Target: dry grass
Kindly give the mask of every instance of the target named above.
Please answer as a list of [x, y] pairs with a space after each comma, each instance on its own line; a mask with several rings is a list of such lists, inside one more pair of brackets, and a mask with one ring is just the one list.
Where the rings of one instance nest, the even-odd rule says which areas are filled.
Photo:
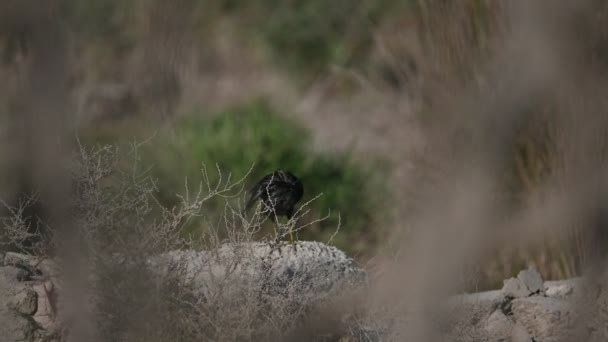
[[[500, 226], [502, 221], [529, 207], [545, 202], [567, 182], [572, 186], [572, 174], [598, 167], [590, 165], [604, 158], [594, 151], [603, 149], [602, 134], [603, 120], [599, 118], [604, 106], [596, 95], [604, 81], [597, 77], [605, 62], [600, 58], [604, 35], [599, 24], [605, 10], [601, 3], [590, 1], [572, 7], [566, 6], [547, 9], [544, 2], [532, 4], [470, 1], [456, 4], [421, 0], [419, 7], [422, 11], [421, 22], [413, 26], [422, 47], [415, 47], [423, 80], [419, 89], [424, 100], [420, 110], [426, 147], [419, 149], [414, 164], [418, 168], [405, 181], [413, 208], [424, 216], [435, 207], [437, 191], [443, 194], [441, 183], [457, 184], [462, 173], [481, 172], [492, 185], [499, 219], [489, 221], [488, 226]], [[488, 254], [486, 247], [478, 246], [486, 257], [480, 272], [482, 288], [499, 286], [502, 279], [512, 275], [527, 264], [537, 264], [546, 278], [555, 279], [580, 275], [589, 259], [585, 223], [568, 220], [539, 237], [535, 232], [544, 228], [530, 226], [530, 233], [513, 233], [516, 241], [506, 241]], [[519, 234], [530, 235], [530, 241]]]
[[[400, 128], [423, 123], [415, 157], [397, 158], [399, 203], [390, 243], [391, 259], [376, 290], [368, 294], [370, 316], [361, 319], [371, 326], [389, 327], [396, 337], [403, 336], [399, 319], [413, 307], [430, 307], [437, 298], [464, 289], [485, 288], [517, 272], [524, 264], [535, 263], [547, 279], [579, 275], [600, 260], [605, 253], [606, 130], [605, 111], [606, 29], [606, 7], [602, 2], [592, 0], [560, 5], [547, 1], [469, 1], [454, 3], [418, 0], [417, 11], [405, 13], [401, 21], [377, 27], [376, 42], [380, 57], [400, 78], [397, 88], [376, 85], [373, 78], [349, 69], [336, 73], [357, 80], [356, 101], [334, 95], [341, 89], [332, 82], [313, 85], [307, 97], [272, 76], [257, 83], [259, 73], [242, 68], [250, 65], [240, 53], [248, 49], [227, 50], [234, 60], [221, 68], [241, 70], [249, 82], [230, 82], [222, 102], [234, 94], [266, 92], [281, 106], [298, 106], [301, 116], [314, 118], [325, 142], [336, 141], [333, 146], [343, 147], [346, 133], [357, 136], [354, 121], [367, 128], [363, 144], [375, 147], [362, 151], [402, 155], [410, 144]], [[189, 245], [189, 241], [167, 239], [196, 209], [201, 197], [186, 198], [180, 210], [166, 212], [152, 228], [137, 218], [121, 219], [120, 210], [147, 213], [152, 202], [135, 195], [104, 204], [103, 190], [85, 187], [77, 190], [91, 198], [76, 203], [85, 215], [66, 226], [80, 227], [96, 236], [92, 246], [85, 244], [84, 255], [115, 249], [141, 256], [168, 248]], [[209, 323], [183, 318], [194, 298], [176, 304], [159, 296], [154, 310], [138, 312], [132, 309], [145, 307], [137, 295], [117, 309], [122, 315], [110, 319], [107, 331], [136, 340], [149, 332], [160, 340], [175, 337], [162, 321], [128, 330], [143, 321], [128, 321], [156, 310], [176, 313], [172, 321], [185, 341], [211, 330], [229, 338], [257, 338], [257, 317], [246, 316], [228, 306], [219, 315], [221, 321], [237, 324], [209, 329]], [[62, 156], [47, 152], [52, 140], [66, 133], [53, 129], [50, 140], [41, 134], [47, 126], [28, 118], [35, 134], [24, 134], [22, 154], [34, 160], [24, 164], [39, 185], [53, 181], [38, 172]], [[150, 90], [150, 94], [169, 93], [161, 111], [169, 111], [179, 90], [171, 85], [181, 65], [200, 65], [181, 60], [183, 50], [179, 42], [175, 50], [179, 58], [163, 55], [149, 65], [163, 64], [161, 81], [150, 81], [170, 87]], [[358, 112], [336, 102], [366, 102], [387, 104], [381, 124], [369, 124], [368, 110]], [[135, 272], [119, 281], [129, 293], [147, 293], [146, 275]], [[64, 112], [33, 88], [24, 90], [38, 109], [51, 113]], [[152, 191], [153, 185], [142, 173], [125, 173], [142, 195]], [[32, 236], [22, 230], [3, 236], [2, 243], [13, 245]], [[133, 61], [147, 60], [158, 47], [150, 40]], [[435, 326], [421, 323], [418, 340], [433, 340]], [[157, 13], [143, 11], [139, 22], [144, 33]], [[194, 98], [202, 87], [195, 76], [190, 76], [191, 87], [184, 92]], [[45, 71], [38, 63], [27, 83], [36, 83]], [[243, 222], [228, 209], [225, 221], [234, 228]], [[284, 330], [286, 326], [278, 323], [262, 329], [264, 335]], [[420, 113], [420, 121], [402, 120], [400, 115]], [[24, 228], [24, 221], [12, 219], [4, 223]], [[177, 291], [169, 287], [154, 289], [155, 294]], [[115, 278], [109, 278], [105, 290], [114, 289]], [[89, 163], [108, 151], [94, 151]], [[41, 198], [54, 204], [53, 196], [42, 193]], [[235, 231], [232, 238], [239, 240], [248, 237]], [[7, 204], [8, 210], [20, 215], [20, 209]], [[92, 170], [108, 170], [117, 165], [111, 164]], [[336, 127], [346, 131], [345, 135], [333, 132]], [[239, 81], [239, 71], [229, 79]], [[135, 194], [119, 188], [117, 193]], [[219, 75], [212, 84], [222, 84]], [[44, 139], [26, 139], [40, 134]], [[182, 103], [196, 102], [182, 97]], [[273, 314], [285, 312], [275, 308]], [[407, 96], [407, 106], [401, 102]]]

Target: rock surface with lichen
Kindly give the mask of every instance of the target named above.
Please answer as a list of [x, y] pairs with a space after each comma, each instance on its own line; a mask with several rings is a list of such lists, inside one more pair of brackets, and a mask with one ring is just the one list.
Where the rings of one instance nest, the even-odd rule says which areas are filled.
[[[453, 296], [430, 310], [443, 313], [440, 328], [449, 341], [508, 341], [517, 342], [578, 340], [585, 341], [608, 341], [608, 292], [605, 284], [608, 277], [599, 275], [592, 280], [581, 278], [559, 281], [544, 281], [536, 269], [523, 270], [517, 277], [505, 280], [503, 289], [485, 292]], [[275, 245], [258, 242], [226, 244], [213, 251], [176, 250], [148, 258], [146, 263], [152, 272], [163, 278], [171, 274], [209, 301], [221, 294], [229, 297], [245, 289], [255, 289], [260, 296], [279, 298], [293, 298], [289, 293], [298, 293], [295, 297], [309, 300], [331, 298], [350, 289], [365, 289], [369, 281], [364, 270], [337, 248], [314, 242], [300, 242], [294, 245], [285, 243]], [[42, 260], [15, 253], [0, 254], [0, 337], [3, 342], [41, 342], [62, 341], [61, 331], [70, 331], [61, 324], [61, 308], [57, 305], [61, 300], [60, 271], [52, 260]], [[364, 335], [379, 341], [391, 334], [367, 329]]]
[[[337, 248], [316, 242], [307, 242], [271, 244], [258, 242], [226, 244], [212, 251], [177, 250], [148, 258], [147, 267], [161, 279], [175, 278], [208, 300], [220, 293], [227, 298], [241, 290], [259, 290], [261, 295], [268, 297], [297, 298], [304, 301], [312, 301], [334, 295], [365, 284], [368, 276], [354, 261]], [[56, 263], [48, 259], [40, 261], [33, 257], [14, 253], [6, 253], [0, 261], [0, 335], [3, 342], [35, 342], [60, 341], [60, 331], [69, 331], [69, 327], [62, 326], [61, 312], [62, 289], [57, 285], [60, 281], [60, 274]], [[118, 257], [113, 261], [119, 268], [130, 261]], [[299, 296], [288, 296], [295, 292]]]
[[172, 251], [150, 259], [149, 263], [151, 267], [164, 273], [171, 270], [181, 273], [185, 279], [205, 296], [210, 296], [212, 292], [220, 289], [224, 292], [233, 287], [265, 288], [266, 294], [278, 295], [287, 290], [296, 291], [302, 295], [310, 294], [318, 297], [335, 292], [365, 284], [367, 280], [366, 272], [356, 264], [354, 260], [338, 249], [318, 242], [303, 241], [295, 244], [286, 243], [272, 244], [258, 242], [248, 243], [226, 244], [213, 251]]

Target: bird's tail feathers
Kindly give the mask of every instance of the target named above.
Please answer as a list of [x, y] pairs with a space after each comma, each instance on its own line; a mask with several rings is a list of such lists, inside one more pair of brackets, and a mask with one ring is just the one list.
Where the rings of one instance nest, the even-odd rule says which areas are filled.
[[242, 214], [244, 214], [248, 212], [255, 203], [260, 197], [262, 194], [262, 193], [259, 188], [256, 187], [253, 191], [246, 204]]

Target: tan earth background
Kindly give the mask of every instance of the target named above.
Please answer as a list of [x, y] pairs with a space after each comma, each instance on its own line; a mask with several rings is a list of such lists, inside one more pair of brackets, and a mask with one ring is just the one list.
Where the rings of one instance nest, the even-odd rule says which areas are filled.
[[[134, 140], [140, 144], [137, 162], [158, 184], [152, 195], [164, 206], [173, 206], [187, 184], [198, 184], [202, 162], [215, 174], [215, 166], [239, 179], [254, 165], [244, 190], [265, 173], [284, 167], [301, 177], [306, 188], [305, 201], [319, 194], [306, 221], [331, 216], [298, 233], [301, 240], [331, 241], [374, 272], [390, 272], [399, 279], [387, 282], [387, 297], [411, 277], [407, 287], [413, 295], [450, 279], [450, 291], [492, 289], [530, 264], [536, 266], [546, 280], [576, 277], [606, 253], [606, 163], [608, 150], [606, 100], [608, 61], [608, 5], [603, 1], [590, 0], [565, 2], [478, 0], [338, 1], [208, 0], [150, 1], [73, 0], [40, 2], [5, 0], [0, 5], [0, 173], [0, 197], [8, 208], [18, 205], [25, 194], [38, 193], [41, 204], [29, 206], [23, 214], [29, 221], [50, 219], [67, 241], [74, 238], [63, 215], [69, 210], [65, 197], [70, 193], [70, 176], [61, 165], [81, 149], [109, 145], [121, 154]], [[198, 219], [186, 224], [184, 234], [202, 235], [222, 213], [222, 203], [210, 202]], [[130, 162], [120, 158], [115, 167], [128, 167]], [[273, 230], [266, 224], [260, 236]]]

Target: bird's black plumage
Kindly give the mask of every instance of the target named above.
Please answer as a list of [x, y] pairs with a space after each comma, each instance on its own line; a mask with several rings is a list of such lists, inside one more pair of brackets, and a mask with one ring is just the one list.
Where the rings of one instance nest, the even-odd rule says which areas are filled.
[[252, 188], [250, 197], [245, 207], [245, 211], [249, 210], [259, 198], [264, 204], [263, 213], [268, 214], [274, 221], [275, 217], [286, 216], [289, 220], [293, 216], [295, 205], [303, 196], [303, 184], [298, 178], [291, 173], [287, 171], [279, 169], [265, 176]]

